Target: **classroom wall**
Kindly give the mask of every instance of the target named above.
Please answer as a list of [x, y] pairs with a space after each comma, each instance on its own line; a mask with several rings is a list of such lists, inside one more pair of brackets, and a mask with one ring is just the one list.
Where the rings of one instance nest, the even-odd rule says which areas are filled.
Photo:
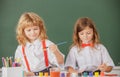
[[[73, 29], [73, 26], [76, 20], [80, 17], [90, 17], [95, 23], [100, 36], [101, 42], [105, 45], [109, 52], [111, 56], [114, 61], [116, 66], [120, 65], [120, 57], [119, 59], [120, 54], [119, 50], [120, 46], [119, 47], [120, 39], [120, 34], [119, 36], [120, 30], [119, 32], [120, 26], [119, 27], [120, 18], [120, 8], [119, 10], [120, 5], [120, 1], [118, 0], [0, 0], [0, 58], [4, 56], [4, 57], [9, 56], [14, 56], [14, 53], [18, 44], [16, 39], [16, 35], [15, 31], [18, 20], [21, 14], [25, 12], [34, 12], [41, 16], [44, 19], [47, 30], [47, 33], [50, 40], [57, 44], [57, 43], [62, 42], [67, 42], [66, 44], [58, 46], [62, 53], [63, 52], [66, 56], [69, 50], [69, 46], [71, 45]], [[2, 64], [0, 60], [0, 67], [2, 67]]]

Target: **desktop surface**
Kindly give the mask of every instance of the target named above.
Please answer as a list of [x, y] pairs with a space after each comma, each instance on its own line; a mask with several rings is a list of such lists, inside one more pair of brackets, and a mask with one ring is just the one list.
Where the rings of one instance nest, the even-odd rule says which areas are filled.
[[[105, 73], [108, 74], [109, 74], [109, 76], [102, 76], [105, 77], [120, 77], [120, 66], [113, 68], [113, 70], [109, 73]], [[2, 70], [0, 68], [0, 77], [2, 77]], [[41, 77], [39, 76], [24, 76], [27, 77]], [[110, 74], [112, 75], [113, 74], [117, 74], [117, 76], [110, 76]], [[95, 77], [94, 75], [93, 77]], [[43, 77], [44, 77], [44, 76], [43, 75]], [[48, 77], [49, 77], [49, 76], [48, 75]], [[65, 77], [66, 77], [66, 76], [65, 75]], [[79, 77], [79, 76], [78, 75], [78, 77]]]

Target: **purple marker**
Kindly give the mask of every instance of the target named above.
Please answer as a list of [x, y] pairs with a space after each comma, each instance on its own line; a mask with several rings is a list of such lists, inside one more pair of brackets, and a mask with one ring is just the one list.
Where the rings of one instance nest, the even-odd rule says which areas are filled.
[[93, 77], [93, 72], [89, 72], [89, 77]]
[[60, 77], [65, 77], [65, 73], [63, 71], [61, 74], [60, 72]]

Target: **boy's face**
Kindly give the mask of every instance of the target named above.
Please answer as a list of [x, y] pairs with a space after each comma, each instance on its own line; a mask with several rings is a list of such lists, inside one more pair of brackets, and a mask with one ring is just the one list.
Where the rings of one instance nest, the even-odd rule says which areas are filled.
[[32, 42], [38, 38], [40, 33], [40, 29], [39, 26], [30, 26], [32, 27], [28, 27], [24, 29], [24, 32], [27, 38]]
[[81, 39], [82, 43], [91, 43], [93, 38], [93, 29], [88, 27], [85, 28], [85, 29], [78, 33], [79, 38]]

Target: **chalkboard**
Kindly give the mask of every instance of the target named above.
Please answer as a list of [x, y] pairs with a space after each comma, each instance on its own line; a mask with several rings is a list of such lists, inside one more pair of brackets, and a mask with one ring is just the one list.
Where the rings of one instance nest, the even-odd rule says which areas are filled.
[[[101, 42], [105, 45], [109, 52], [111, 56], [114, 61], [116, 66], [120, 65], [120, 57], [119, 59], [120, 53], [120, 44], [119, 46], [120, 40], [120, 23], [120, 1], [118, 0], [0, 0], [0, 58], [4, 56], [4, 57], [9, 56], [14, 56], [14, 53], [18, 44], [17, 40], [16, 39], [16, 31], [15, 33], [17, 23], [21, 14], [25, 12], [34, 12], [41, 16], [44, 19], [47, 30], [47, 34], [50, 40], [54, 42], [55, 43], [63, 42], [67, 42], [68, 43], [58, 46], [62, 53], [64, 53], [66, 56], [69, 50], [69, 46], [71, 45], [73, 29], [73, 26], [76, 20], [80, 17], [90, 17], [95, 23], [100, 36]], [[2, 61], [0, 61], [0, 67], [2, 67]]]

